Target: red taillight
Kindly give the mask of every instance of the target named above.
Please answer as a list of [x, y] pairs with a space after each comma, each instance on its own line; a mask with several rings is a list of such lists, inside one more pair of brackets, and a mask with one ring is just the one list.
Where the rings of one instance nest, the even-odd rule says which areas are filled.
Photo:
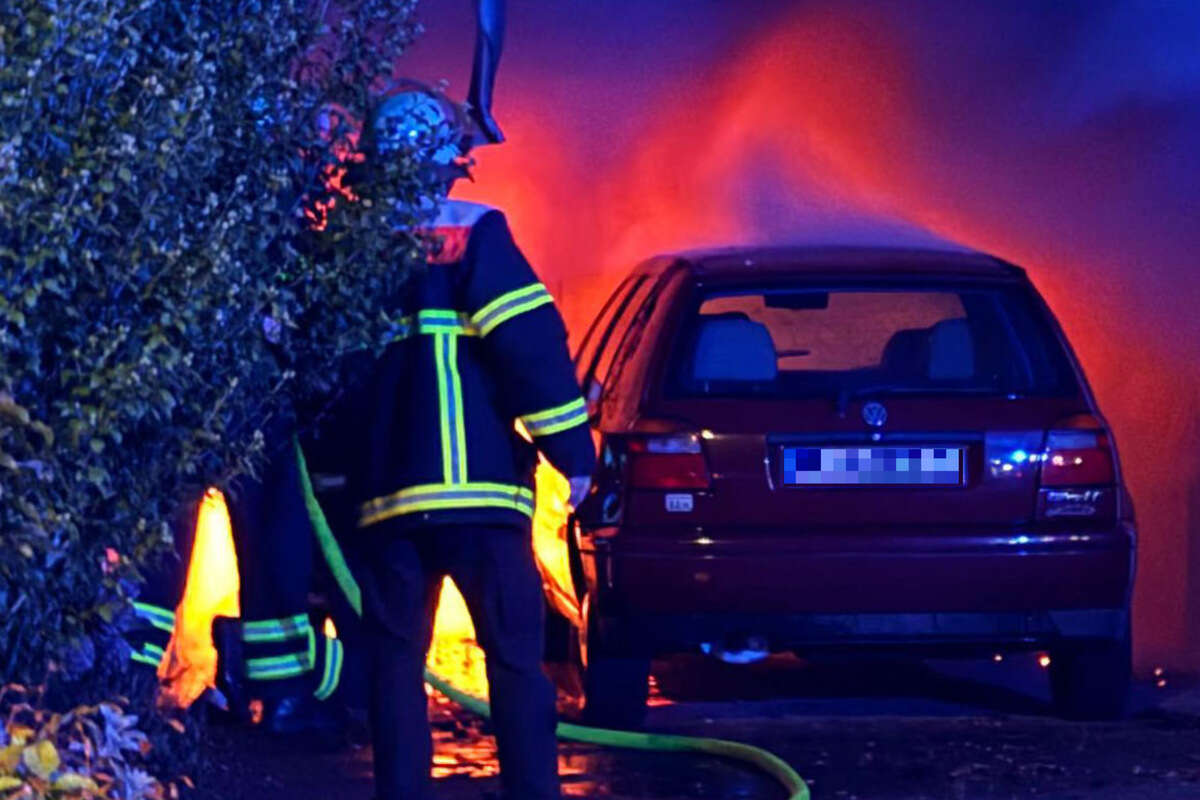
[[629, 468], [629, 481], [632, 488], [647, 489], [702, 489], [710, 486], [710, 477], [706, 461], [703, 454], [699, 436], [691, 433], [634, 437], [628, 440]]
[[1057, 425], [1047, 434], [1046, 445], [1042, 456], [1041, 479], [1042, 486], [1048, 487], [1113, 485], [1116, 479], [1113, 453], [1108, 434], [1099, 420], [1089, 415], [1083, 415], [1068, 419]]

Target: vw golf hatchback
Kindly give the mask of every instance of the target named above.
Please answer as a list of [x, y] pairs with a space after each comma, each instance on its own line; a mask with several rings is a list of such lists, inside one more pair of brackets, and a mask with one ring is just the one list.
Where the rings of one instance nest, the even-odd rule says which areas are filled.
[[1130, 602], [1135, 542], [1133, 507], [1123, 482], [1113, 438], [1060, 327], [1022, 269], [987, 255], [964, 251], [873, 248], [726, 249], [660, 257], [642, 264], [615, 290], [584, 339], [575, 360], [601, 453], [594, 488], [567, 528], [574, 586], [550, 585], [549, 600], [570, 623], [584, 678], [585, 714], [596, 723], [636, 725], [644, 713], [651, 657], [698, 649], [736, 660], [776, 651], [871, 648], [940, 655], [1047, 649], [1053, 698], [1065, 716], [1110, 718], [1123, 712], [1130, 673]]

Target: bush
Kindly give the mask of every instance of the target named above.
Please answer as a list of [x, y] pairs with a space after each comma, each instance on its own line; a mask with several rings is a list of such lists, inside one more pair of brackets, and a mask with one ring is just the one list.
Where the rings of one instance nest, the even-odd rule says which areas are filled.
[[[150, 737], [139, 726], [139, 719], [116, 702], [76, 707], [64, 713], [54, 713], [44, 710], [39, 694], [11, 685], [0, 689], [0, 716], [4, 721], [0, 731], [0, 791], [7, 797], [36, 798], [121, 798], [125, 800], [159, 800], [180, 795], [180, 786], [191, 786], [191, 780], [185, 776], [165, 784], [153, 775], [154, 749]], [[170, 720], [175, 732], [184, 733], [183, 722]]]
[[[409, 211], [429, 195], [412, 162], [401, 159], [357, 189], [356, 203], [336, 186], [340, 160], [353, 145], [353, 125], [389, 77], [395, 58], [415, 34], [412, 0], [344, 0], [342, 6], [302, 0], [97, 0], [88, 3], [12, 0], [0, 21], [0, 501], [0, 677], [37, 684], [49, 670], [71, 681], [87, 675], [113, 653], [123, 611], [145, 567], [170, 547], [169, 517], [183, 499], [253, 468], [263, 447], [263, 427], [324, 390], [341, 354], [379, 341], [386, 322], [380, 306], [402, 283], [421, 243], [392, 230], [418, 222]], [[316, 232], [305, 216], [323, 221]]]

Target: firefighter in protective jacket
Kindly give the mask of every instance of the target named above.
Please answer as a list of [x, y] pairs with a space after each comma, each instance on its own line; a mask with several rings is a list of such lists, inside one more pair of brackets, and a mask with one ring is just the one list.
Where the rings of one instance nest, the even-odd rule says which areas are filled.
[[[369, 642], [371, 724], [374, 738], [376, 780], [380, 799], [431, 797], [431, 747], [422, 675], [441, 578], [449, 574], [463, 594], [484, 651], [505, 797], [527, 800], [558, 797], [555, 692], [542, 670], [544, 600], [532, 550], [533, 474], [538, 451], [571, 480], [574, 504], [586, 493], [595, 458], [585, 407], [567, 351], [565, 327], [551, 297], [517, 247], [502, 212], [480, 205], [442, 198], [431, 231], [440, 245], [395, 305], [394, 325], [387, 348], [371, 367], [364, 391], [353, 392], [362, 405], [349, 412], [366, 433], [365, 456], [353, 481], [359, 495], [358, 521], [366, 634]], [[468, 124], [459, 107], [429, 87], [411, 85], [382, 102], [370, 127], [376, 157], [415, 153], [448, 187], [459, 174]], [[532, 439], [532, 445], [516, 431], [518, 421]]]

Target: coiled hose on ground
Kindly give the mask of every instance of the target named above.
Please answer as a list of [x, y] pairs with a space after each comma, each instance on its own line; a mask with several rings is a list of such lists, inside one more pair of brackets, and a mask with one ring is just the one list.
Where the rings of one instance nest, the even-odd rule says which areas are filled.
[[[753, 746], [721, 739], [607, 729], [560, 722], [555, 730], [559, 739], [604, 746], [648, 751], [701, 753], [740, 761], [751, 765], [772, 777], [786, 789], [789, 800], [810, 800], [809, 789], [798, 773], [786, 762], [771, 752]], [[321, 549], [337, 583], [356, 612], [361, 615], [361, 593], [315, 495], [302, 450], [297, 441], [295, 445], [302, 489], [308, 513]], [[424, 678], [434, 688], [470, 712], [490, 718], [490, 706], [487, 701], [458, 689], [444, 678], [427, 669]]]

